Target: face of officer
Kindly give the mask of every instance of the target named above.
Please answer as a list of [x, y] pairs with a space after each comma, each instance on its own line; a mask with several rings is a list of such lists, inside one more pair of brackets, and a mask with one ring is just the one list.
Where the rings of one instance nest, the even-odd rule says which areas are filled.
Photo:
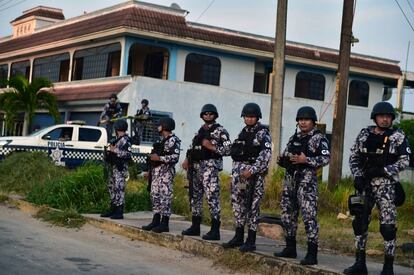
[[391, 127], [393, 122], [392, 117], [390, 114], [379, 114], [375, 116], [375, 122], [378, 127], [382, 129], [387, 129]]
[[258, 118], [253, 116], [244, 116], [243, 119], [244, 117], [244, 122], [246, 125], [247, 126], [253, 126], [258, 122]]
[[111, 99], [110, 97], [110, 103], [111, 105], [115, 105], [116, 101], [116, 98], [112, 97]]
[[142, 109], [144, 109], [148, 106], [147, 105], [146, 103], [141, 103]]
[[202, 114], [202, 118], [203, 120], [206, 124], [210, 124], [214, 122], [216, 118], [216, 114], [212, 112], [205, 112]]
[[311, 119], [305, 118], [300, 118], [298, 121], [298, 123], [300, 130], [302, 133], [306, 133], [310, 132], [313, 128], [314, 127], [314, 123]]

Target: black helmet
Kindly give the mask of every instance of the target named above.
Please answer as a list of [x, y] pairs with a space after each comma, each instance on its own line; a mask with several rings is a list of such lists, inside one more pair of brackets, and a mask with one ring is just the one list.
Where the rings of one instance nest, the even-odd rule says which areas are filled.
[[297, 112], [296, 119], [296, 121], [299, 121], [299, 119], [310, 119], [314, 122], [318, 121], [317, 120], [317, 116], [314, 108], [313, 108], [309, 106], [302, 106], [304, 107], [299, 108]]
[[116, 120], [114, 124], [114, 129], [117, 131], [127, 131], [128, 127], [128, 125], [126, 121], [127, 120], [121, 119], [120, 120]]
[[175, 122], [172, 118], [168, 117], [163, 117], [159, 119], [159, 124], [162, 128], [162, 130], [169, 131], [171, 131], [175, 129]]
[[217, 109], [215, 105], [211, 104], [205, 104], [202, 108], [200, 113], [200, 117], [202, 117], [203, 113], [208, 112], [216, 113], [215, 114], [217, 119], [219, 117]]
[[109, 99], [116, 98], [114, 99], [119, 99], [117, 98], [117, 94], [114, 93], [110, 95]]
[[262, 118], [262, 115], [261, 110], [259, 105], [255, 103], [249, 103], [245, 104], [242, 110], [241, 117], [246, 117], [244, 116], [253, 117]]
[[391, 115], [393, 120], [395, 119], [395, 113], [394, 108], [390, 103], [382, 101], [375, 104], [372, 110], [371, 115], [371, 119], [375, 119], [375, 116], [379, 114], [389, 114]]
[[141, 102], [141, 104], [145, 104], [148, 105], [149, 103], [150, 102], [146, 99], [143, 99]]

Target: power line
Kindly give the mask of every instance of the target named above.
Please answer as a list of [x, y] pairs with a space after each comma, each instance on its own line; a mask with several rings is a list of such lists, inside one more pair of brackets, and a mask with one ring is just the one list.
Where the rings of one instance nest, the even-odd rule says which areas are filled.
[[0, 12], [4, 11], [20, 4], [26, 1], [27, 0], [22, 0], [18, 2], [5, 8], [1, 9], [0, 8]]
[[0, 5], [0, 7], [6, 6], [8, 4], [14, 0], [8, 0], [8, 1]]
[[402, 8], [397, 0], [395, 0], [396, 3], [403, 14], [405, 18], [406, 19], [408, 24], [409, 24], [413, 32], [414, 32], [414, 28], [413, 26], [406, 15]]
[[212, 0], [208, 6], [206, 8], [195, 21], [196, 23], [204, 14], [212, 5], [215, 1], [216, 0]]

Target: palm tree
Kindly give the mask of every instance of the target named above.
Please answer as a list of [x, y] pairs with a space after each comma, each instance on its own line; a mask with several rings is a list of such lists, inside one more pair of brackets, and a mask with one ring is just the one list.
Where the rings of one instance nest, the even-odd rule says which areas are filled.
[[8, 86], [8, 88], [0, 89], [0, 110], [4, 110], [6, 117], [6, 124], [10, 130], [18, 113], [24, 113], [23, 135], [27, 135], [29, 126], [31, 123], [37, 109], [47, 109], [57, 123], [60, 119], [60, 115], [58, 111], [56, 96], [47, 89], [52, 87], [52, 83], [48, 80], [44, 78], [36, 78], [31, 83], [22, 75], [18, 75], [3, 82]]

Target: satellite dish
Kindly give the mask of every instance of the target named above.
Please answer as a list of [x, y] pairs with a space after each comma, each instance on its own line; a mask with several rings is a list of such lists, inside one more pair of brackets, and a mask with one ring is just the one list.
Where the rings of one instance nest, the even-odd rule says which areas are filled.
[[393, 88], [389, 87], [384, 87], [382, 99], [382, 101], [388, 101], [392, 96]]
[[176, 3], [172, 3], [170, 6], [172, 9], [181, 10], [181, 7]]

